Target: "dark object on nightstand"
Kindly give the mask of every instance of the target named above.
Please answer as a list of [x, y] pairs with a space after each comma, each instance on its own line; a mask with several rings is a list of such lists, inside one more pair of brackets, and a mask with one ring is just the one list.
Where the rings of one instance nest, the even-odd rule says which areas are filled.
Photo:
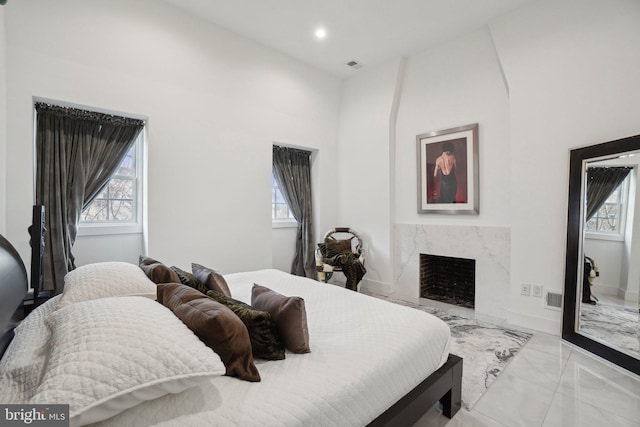
[[54, 291], [42, 291], [42, 266], [45, 243], [45, 235], [46, 229], [44, 225], [45, 221], [45, 207], [42, 205], [34, 205], [32, 212], [32, 225], [27, 229], [30, 236], [31, 256], [30, 276], [32, 290], [29, 291], [23, 300], [22, 309], [23, 316], [25, 317], [35, 308], [50, 298], [54, 296]]
[[23, 312], [23, 319], [32, 311], [41, 304], [49, 299], [54, 296], [52, 291], [43, 291], [39, 292], [38, 297], [34, 299], [34, 293], [30, 290], [25, 297], [22, 304]]

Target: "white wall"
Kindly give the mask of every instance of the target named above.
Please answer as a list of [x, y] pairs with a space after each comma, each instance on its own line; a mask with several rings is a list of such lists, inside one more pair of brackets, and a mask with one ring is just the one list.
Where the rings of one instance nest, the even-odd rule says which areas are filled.
[[628, 301], [634, 301], [640, 303], [640, 264], [638, 261], [640, 258], [640, 187], [638, 184], [639, 173], [638, 166], [632, 171], [630, 180], [629, 217], [633, 217], [634, 221], [627, 221], [625, 233], [625, 244], [623, 261], [621, 271], [623, 288], [618, 295]]
[[[384, 290], [410, 300], [418, 299], [418, 271], [414, 261], [416, 248], [424, 246], [412, 234], [412, 229], [427, 239], [427, 245], [434, 249], [447, 246], [429, 239], [438, 237], [423, 235], [424, 225], [463, 226], [468, 228], [455, 232], [476, 240], [472, 242], [489, 262], [482, 265], [482, 271], [500, 271], [500, 277], [481, 275], [476, 289], [480, 291], [481, 309], [488, 315], [505, 318], [507, 309], [509, 248], [509, 239], [496, 238], [496, 233], [507, 236], [510, 217], [509, 157], [508, 94], [489, 31], [482, 29], [409, 57], [395, 65], [391, 63], [361, 72], [345, 82], [340, 121], [340, 158], [350, 159], [344, 153], [359, 155], [362, 167], [353, 169], [341, 166], [340, 181], [348, 184], [361, 183], [356, 190], [351, 186], [345, 187], [341, 200], [341, 215], [354, 217], [358, 212], [362, 212], [356, 223], [367, 224], [367, 239], [374, 247], [392, 245], [387, 251], [376, 249], [383, 256], [375, 257], [368, 253], [366, 283], [370, 287], [373, 272], [376, 290]], [[421, 215], [417, 213], [417, 188], [416, 135], [430, 131], [475, 123], [480, 122], [480, 216]], [[487, 252], [483, 250], [488, 235], [491, 242], [499, 242], [501, 247]], [[391, 114], [397, 102], [397, 117]], [[456, 256], [449, 253], [437, 253], [441, 255]], [[495, 292], [502, 294], [496, 299]]]
[[[509, 262], [510, 188], [507, 181], [510, 171], [509, 127], [508, 123], [509, 105], [508, 93], [490, 33], [484, 28], [437, 46], [407, 59], [398, 117], [396, 147], [396, 220], [399, 230], [405, 229], [407, 225], [423, 234], [425, 243], [419, 244], [410, 236], [400, 233], [395, 237], [398, 252], [395, 293], [405, 298], [414, 299], [419, 296], [419, 281], [417, 257], [410, 248], [419, 248], [421, 253], [476, 259], [475, 303], [476, 315], [504, 319], [508, 310]], [[479, 123], [479, 215], [442, 215], [417, 213], [417, 188], [416, 135], [432, 131], [472, 124]]]
[[[602, 289], [602, 292], [616, 296], [621, 285], [622, 261], [625, 256], [624, 249], [625, 245], [623, 241], [609, 240], [585, 237], [584, 246], [584, 251], [585, 255], [593, 259], [595, 262], [599, 272], [599, 277], [595, 280], [594, 285]], [[598, 292], [594, 291], [597, 297]]]
[[[607, 141], [639, 133], [640, 61], [637, 49], [640, 44], [640, 2], [629, 0], [600, 1], [596, 0], [541, 0], [494, 21], [489, 26], [407, 58], [402, 80], [395, 138], [386, 137], [386, 128], [376, 123], [373, 137], [368, 134], [352, 145], [357, 146], [368, 139], [389, 140], [379, 144], [385, 152], [395, 145], [396, 159], [390, 180], [395, 181], [395, 193], [389, 202], [399, 228], [421, 230], [436, 225], [446, 226], [472, 237], [475, 231], [511, 229], [505, 247], [510, 254], [506, 287], [490, 286], [496, 301], [505, 301], [506, 307], [496, 307], [513, 323], [559, 334], [561, 313], [544, 308], [542, 298], [520, 296], [520, 284], [540, 284], [547, 290], [563, 291], [566, 235], [569, 148]], [[415, 136], [424, 132], [474, 123], [480, 124], [480, 214], [475, 216], [418, 215], [416, 207], [416, 159]], [[391, 84], [369, 78], [373, 71], [368, 74], [358, 74], [346, 83], [340, 122], [340, 151], [347, 135], [357, 135], [362, 126], [353, 121], [352, 111], [365, 111], [370, 107], [365, 96], [355, 95], [345, 101], [349, 87], [358, 87], [358, 94], [388, 90]], [[340, 181], [375, 182], [379, 172], [375, 167], [354, 174], [343, 170]], [[406, 260], [400, 252], [394, 267], [394, 280], [403, 276]], [[415, 298], [418, 291], [408, 291], [402, 284], [392, 290], [405, 298]], [[382, 231], [369, 238], [375, 241], [385, 241], [386, 233]], [[380, 153], [362, 158], [376, 164]], [[411, 245], [396, 241], [398, 252]], [[384, 211], [386, 202], [382, 201], [375, 211]], [[342, 190], [346, 200], [351, 188]]]
[[639, 112], [640, 85], [637, 77], [640, 70], [640, 55], [636, 54], [640, 41], [640, 2], [627, 0], [599, 1], [570, 0], [556, 1], [542, 0], [511, 14], [490, 27], [510, 90], [511, 158], [513, 172], [511, 176], [512, 237], [511, 292], [509, 320], [514, 323], [541, 327], [559, 332], [560, 313], [542, 309], [542, 303], [519, 294], [520, 283], [542, 284], [547, 289], [563, 290], [564, 278], [568, 180], [568, 152], [570, 148], [602, 142], [640, 133]]
[[[287, 227], [283, 228], [272, 228], [272, 245], [273, 249], [272, 258], [272, 268], [280, 270], [285, 272], [290, 273], [295, 253], [297, 231], [297, 227]], [[316, 240], [320, 239], [322, 235], [316, 236]]]
[[[406, 73], [401, 94], [397, 128], [396, 158], [396, 218], [398, 223], [501, 226], [510, 224], [510, 189], [508, 183], [511, 168], [510, 161], [509, 128], [509, 102], [508, 93], [489, 31], [481, 29], [407, 59]], [[432, 131], [445, 129], [479, 122], [480, 215], [438, 215], [417, 213], [417, 186], [416, 135]]]
[[0, 234], [6, 235], [6, 184], [8, 180], [6, 172], [6, 109], [6, 36], [5, 13], [4, 7], [0, 7]]
[[387, 291], [393, 279], [392, 270], [392, 248], [391, 231], [392, 219], [391, 184], [393, 180], [391, 159], [390, 136], [391, 126], [395, 125], [394, 108], [394, 98], [399, 75], [402, 71], [401, 61], [393, 61], [374, 68], [361, 70], [356, 78], [347, 79], [343, 84], [339, 132], [339, 154], [335, 160], [339, 174], [339, 190], [334, 197], [333, 206], [339, 213], [338, 222], [331, 227], [350, 227], [359, 232], [362, 238], [367, 272], [361, 284], [375, 290]]
[[[148, 151], [149, 255], [172, 264], [187, 267], [192, 260], [227, 272], [272, 267], [272, 236], [270, 212], [271, 148], [274, 141], [319, 149], [314, 166], [315, 192], [319, 208], [315, 219], [318, 231], [334, 224], [336, 215], [326, 207], [333, 198], [336, 180], [332, 164], [336, 156], [337, 113], [339, 104], [339, 80], [182, 12], [162, 2], [140, 1], [24, 0], [6, 5], [8, 56], [8, 159], [12, 186], [7, 189], [7, 217], [10, 240], [19, 241], [19, 232], [28, 226], [32, 201], [32, 95], [148, 116]], [[28, 250], [26, 242], [18, 245], [24, 257]]]

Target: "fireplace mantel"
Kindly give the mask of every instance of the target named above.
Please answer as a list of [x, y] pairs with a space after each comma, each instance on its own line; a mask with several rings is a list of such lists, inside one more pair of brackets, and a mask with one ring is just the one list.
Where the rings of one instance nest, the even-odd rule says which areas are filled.
[[395, 252], [394, 261], [394, 272], [395, 296], [413, 302], [419, 301], [420, 290], [419, 286], [420, 253], [435, 254], [445, 256], [472, 259], [476, 260], [475, 295], [475, 309], [476, 317], [484, 317], [496, 319], [507, 319], [510, 276], [510, 228], [504, 227], [435, 225], [417, 224], [394, 224], [394, 246]]

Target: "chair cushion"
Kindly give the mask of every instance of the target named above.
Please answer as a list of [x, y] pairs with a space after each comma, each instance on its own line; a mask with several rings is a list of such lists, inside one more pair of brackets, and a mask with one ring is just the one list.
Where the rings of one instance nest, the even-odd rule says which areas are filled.
[[325, 242], [326, 246], [326, 257], [331, 258], [337, 255], [352, 252], [351, 239], [339, 240], [332, 240], [330, 239]]

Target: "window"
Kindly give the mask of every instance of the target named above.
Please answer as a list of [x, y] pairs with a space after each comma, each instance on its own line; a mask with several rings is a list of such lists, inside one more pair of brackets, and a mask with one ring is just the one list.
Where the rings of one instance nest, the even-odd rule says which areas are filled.
[[612, 193], [601, 208], [596, 213], [586, 224], [585, 232], [594, 233], [611, 236], [623, 236], [626, 216], [629, 177], [627, 177]]
[[142, 133], [141, 133], [108, 183], [87, 208], [82, 211], [80, 222], [81, 227], [111, 226], [118, 225], [135, 225], [140, 223], [141, 199], [141, 167]]
[[288, 206], [280, 190], [274, 175], [272, 175], [272, 220], [274, 225], [291, 225], [297, 223]]

